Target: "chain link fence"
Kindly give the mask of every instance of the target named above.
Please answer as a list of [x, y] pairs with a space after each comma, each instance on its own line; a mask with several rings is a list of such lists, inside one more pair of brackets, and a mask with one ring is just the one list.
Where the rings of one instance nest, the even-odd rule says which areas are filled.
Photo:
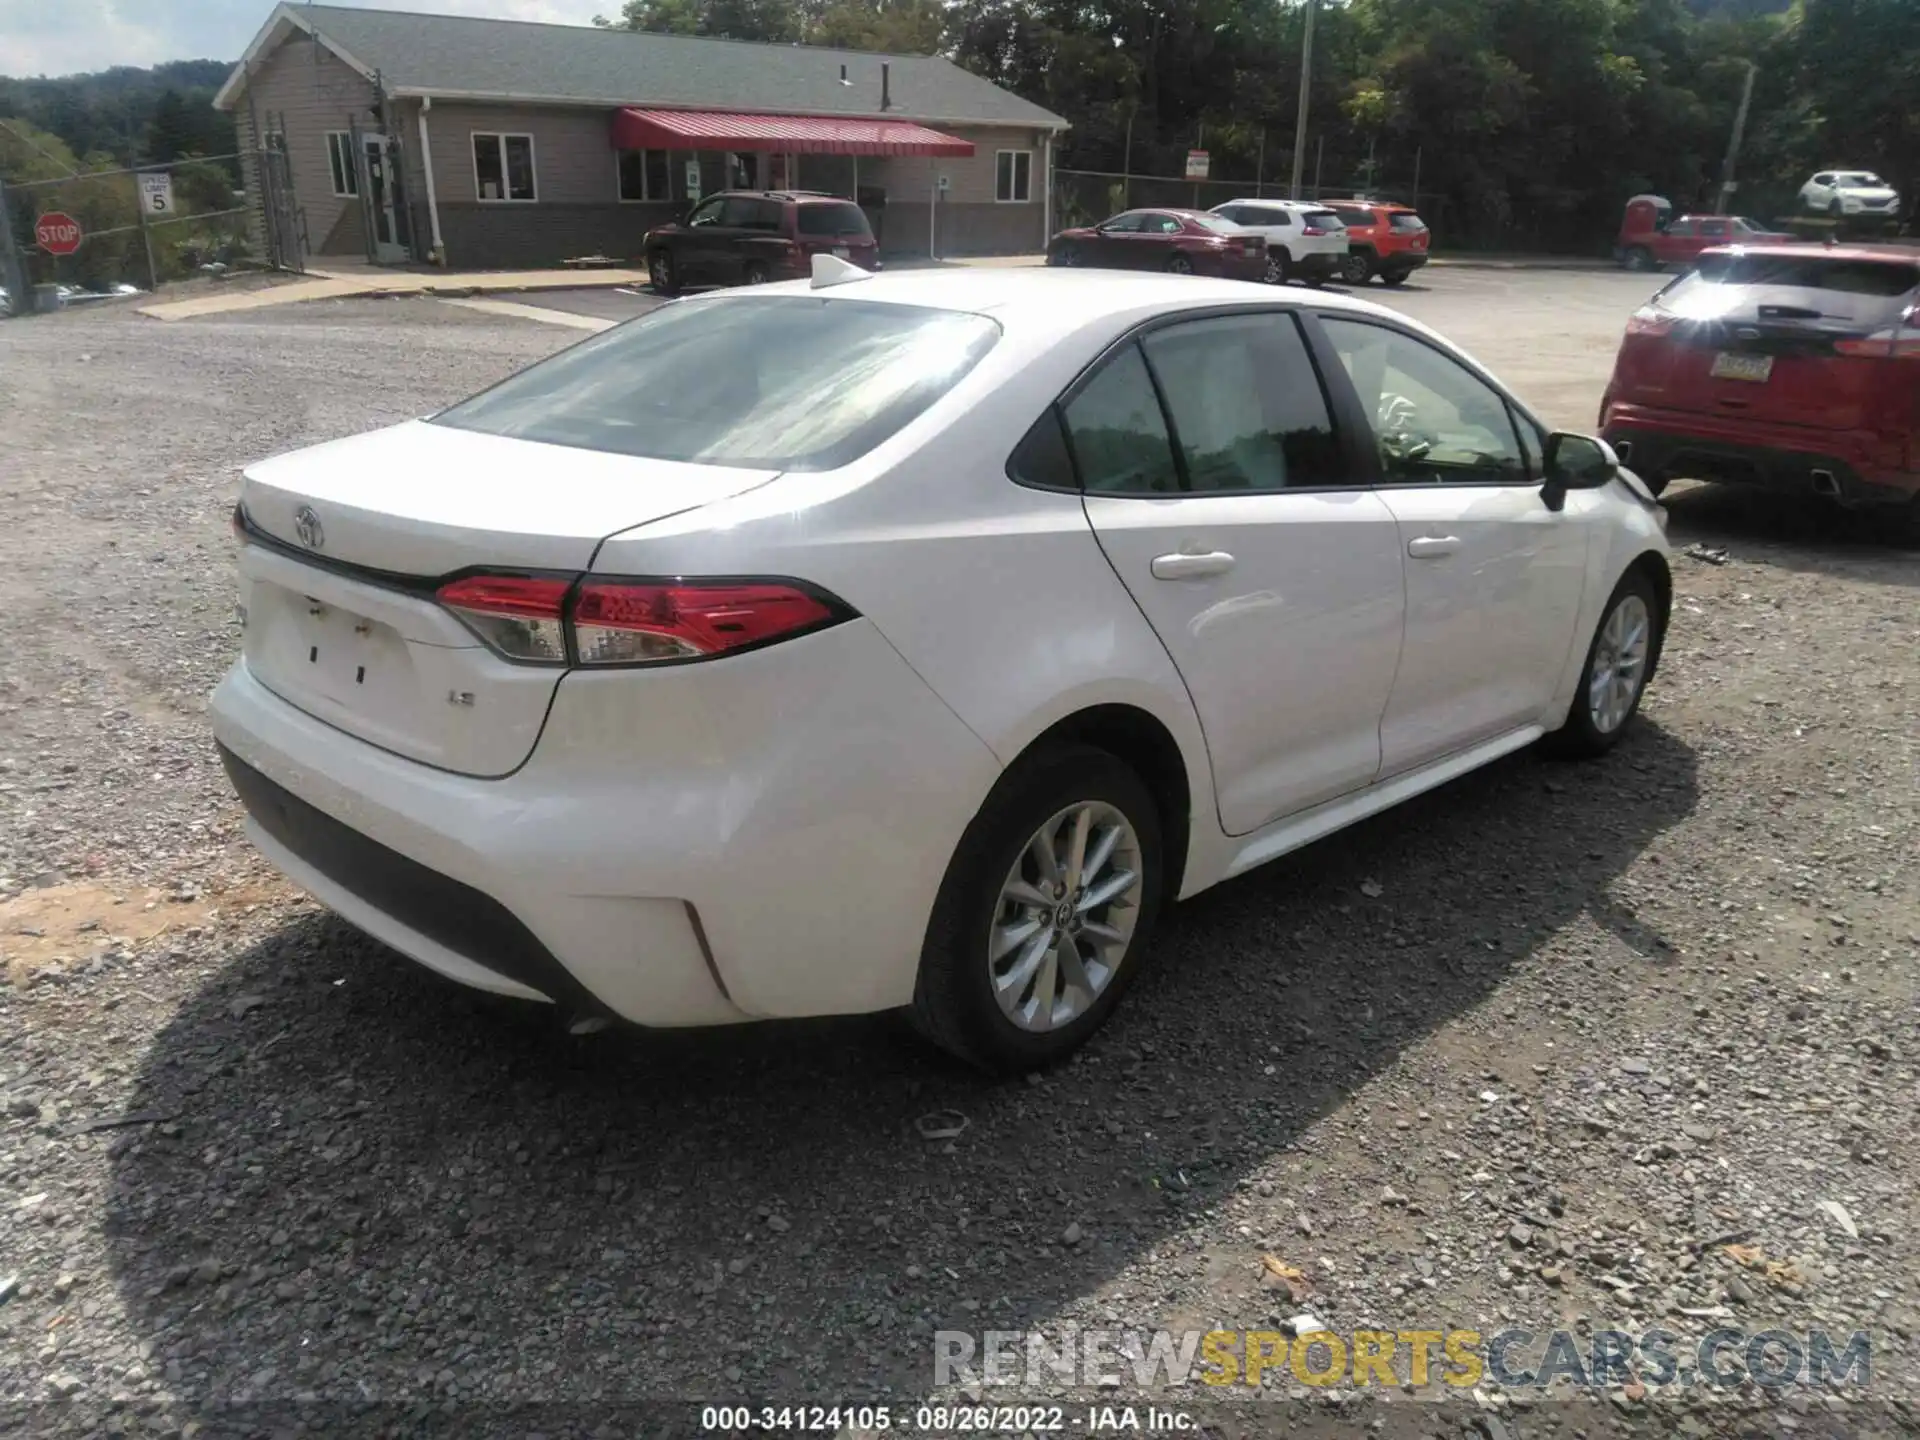
[[170, 281], [251, 268], [302, 269], [298, 219], [284, 151], [271, 147], [260, 151], [183, 159], [168, 165], [87, 170], [56, 178], [19, 182], [0, 179], [0, 287], [9, 291], [0, 304], [0, 316], [64, 308], [103, 296], [151, 290]]

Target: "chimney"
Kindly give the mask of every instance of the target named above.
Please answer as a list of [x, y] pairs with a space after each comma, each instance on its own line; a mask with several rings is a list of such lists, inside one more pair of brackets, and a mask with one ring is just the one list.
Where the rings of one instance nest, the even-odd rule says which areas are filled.
[[882, 83], [881, 110], [886, 111], [891, 107], [890, 90], [890, 63], [883, 61], [882, 66]]

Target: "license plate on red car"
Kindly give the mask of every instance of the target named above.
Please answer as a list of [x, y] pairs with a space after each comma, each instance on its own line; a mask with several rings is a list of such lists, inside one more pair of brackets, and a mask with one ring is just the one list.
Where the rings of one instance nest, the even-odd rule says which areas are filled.
[[1728, 352], [1716, 353], [1710, 371], [1711, 377], [1763, 383], [1770, 379], [1773, 357], [1769, 355], [1753, 355]]

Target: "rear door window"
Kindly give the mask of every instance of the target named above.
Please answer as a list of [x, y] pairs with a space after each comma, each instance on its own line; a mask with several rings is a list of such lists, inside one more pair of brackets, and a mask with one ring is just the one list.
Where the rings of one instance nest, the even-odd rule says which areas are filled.
[[846, 238], [869, 238], [870, 231], [865, 214], [858, 206], [851, 203], [807, 203], [798, 207], [798, 229], [800, 234], [808, 236]]
[[1192, 321], [1154, 330], [1141, 343], [1165, 401], [1185, 468], [1187, 488], [1194, 492], [1271, 492], [1300, 487], [1318, 488], [1344, 483], [1344, 468], [1325, 397], [1295, 320], [1289, 314], [1246, 314]]
[[895, 434], [951, 390], [998, 341], [1000, 328], [986, 316], [921, 307], [798, 295], [742, 297], [672, 304], [582, 342], [433, 417], [433, 423], [494, 435], [637, 457], [748, 468], [811, 471], [844, 466]]
[[1182, 489], [1159, 399], [1137, 345], [1129, 345], [1110, 359], [1065, 406], [1064, 413], [1076, 468], [1087, 493], [1129, 495], [1176, 495]]

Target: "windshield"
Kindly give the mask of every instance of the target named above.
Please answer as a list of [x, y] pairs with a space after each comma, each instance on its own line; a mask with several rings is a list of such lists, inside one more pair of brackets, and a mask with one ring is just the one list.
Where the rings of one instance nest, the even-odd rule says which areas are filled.
[[1876, 175], [1870, 172], [1850, 172], [1839, 175], [1839, 183], [1846, 186], [1879, 188], [1883, 185], [1882, 180]]
[[1920, 264], [1895, 258], [1885, 261], [1817, 256], [1770, 255], [1764, 250], [1704, 256], [1695, 269], [1680, 277], [1654, 297], [1654, 306], [1685, 321], [1716, 322], [1736, 315], [1796, 321], [1842, 320], [1876, 324], [1892, 323], [1904, 311], [1909, 294], [1920, 287]]
[[434, 423], [496, 435], [647, 458], [762, 469], [825, 470], [845, 465], [896, 433], [958, 383], [998, 341], [999, 326], [980, 315], [846, 299], [794, 295], [674, 303], [564, 351], [433, 417]]

